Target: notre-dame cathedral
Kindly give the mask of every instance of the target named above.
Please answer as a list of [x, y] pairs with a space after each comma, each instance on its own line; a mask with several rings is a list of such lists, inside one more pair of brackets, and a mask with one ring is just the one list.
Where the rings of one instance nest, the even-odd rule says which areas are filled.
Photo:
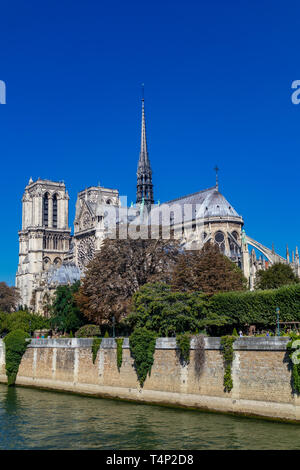
[[[162, 223], [161, 215], [167, 207], [167, 223], [179, 230], [182, 244], [190, 249], [197, 249], [205, 242], [211, 240], [218, 245], [222, 252], [240, 266], [248, 280], [250, 289], [254, 287], [256, 272], [276, 262], [291, 264], [295, 272], [300, 276], [299, 255], [297, 247], [291, 258], [287, 247], [286, 259], [276, 254], [274, 248], [270, 249], [247, 236], [243, 228], [244, 220], [220, 192], [218, 182], [218, 172], [216, 182], [213, 187], [160, 204], [154, 202], [152, 172], [147, 147], [144, 101], [142, 100], [141, 144], [137, 172], [137, 181], [136, 204], [128, 208], [122, 207], [118, 190], [100, 186], [88, 188], [78, 193], [75, 215], [73, 236], [69, 227], [68, 216], [69, 197], [64, 183], [39, 179], [35, 182], [30, 178], [22, 199], [22, 228], [19, 232], [19, 262], [16, 277], [16, 286], [20, 291], [22, 303], [36, 312], [45, 314], [45, 307], [49, 302], [57, 286], [61, 284], [70, 284], [80, 279], [84, 274], [84, 269], [96, 252], [100, 250], [103, 239], [111, 234], [112, 221], [118, 224], [133, 222], [145, 213], [152, 218], [158, 213], [158, 222]], [[184, 221], [184, 230], [182, 226], [182, 217]]]

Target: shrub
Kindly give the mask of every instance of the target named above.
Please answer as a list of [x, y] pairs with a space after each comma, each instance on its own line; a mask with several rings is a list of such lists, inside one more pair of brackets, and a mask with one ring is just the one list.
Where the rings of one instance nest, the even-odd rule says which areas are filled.
[[99, 326], [95, 325], [84, 325], [76, 331], [75, 336], [77, 338], [87, 338], [91, 337], [100, 336], [101, 335], [101, 331]]
[[28, 333], [19, 329], [16, 329], [8, 334], [4, 339], [6, 354], [6, 371], [8, 386], [14, 385], [22, 357], [26, 350], [28, 343]]
[[131, 354], [134, 359], [134, 363], [137, 374], [138, 380], [142, 388], [148, 373], [150, 375], [152, 364], [153, 366], [156, 340], [157, 336], [155, 332], [148, 330], [144, 327], [137, 327], [131, 335], [129, 339], [130, 348]]

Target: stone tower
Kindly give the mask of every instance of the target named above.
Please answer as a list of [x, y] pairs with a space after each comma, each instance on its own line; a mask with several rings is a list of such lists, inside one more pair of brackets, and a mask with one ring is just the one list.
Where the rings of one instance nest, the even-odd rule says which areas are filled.
[[141, 138], [141, 145], [138, 165], [137, 174], [137, 186], [136, 203], [139, 204], [143, 202], [147, 206], [151, 206], [154, 202], [153, 194], [152, 173], [147, 149], [146, 130], [145, 119], [144, 98], [142, 98], [142, 115]]
[[16, 286], [20, 291], [22, 304], [32, 308], [36, 308], [36, 295], [40, 285], [41, 275], [52, 266], [59, 267], [70, 248], [70, 234], [71, 230], [68, 226], [68, 209], [69, 197], [63, 182], [56, 182], [38, 179], [35, 183], [30, 177], [29, 182], [25, 189], [22, 201], [22, 229], [19, 233], [19, 259], [18, 270], [16, 276]]

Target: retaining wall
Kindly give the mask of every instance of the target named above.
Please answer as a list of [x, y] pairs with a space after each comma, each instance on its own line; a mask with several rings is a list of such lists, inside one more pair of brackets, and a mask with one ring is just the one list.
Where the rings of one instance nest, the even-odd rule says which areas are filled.
[[[224, 372], [223, 357], [220, 351], [220, 338], [205, 338], [205, 363], [199, 376], [195, 369], [195, 352], [193, 339], [191, 343], [190, 363], [184, 367], [180, 361], [175, 338], [159, 338], [156, 343], [156, 349], [151, 374], [146, 380], [143, 389], [139, 386], [127, 338], [123, 344], [123, 360], [121, 368], [118, 372], [116, 354], [116, 342], [112, 339], [103, 339], [94, 365], [91, 351], [92, 339], [33, 339], [22, 359], [17, 377], [16, 384], [41, 388], [67, 391], [103, 397], [107, 397], [162, 404], [175, 405], [232, 413], [240, 413], [287, 420], [300, 421], [300, 398], [292, 392], [291, 381], [291, 364], [285, 348], [289, 338], [237, 338], [234, 344], [234, 360], [232, 366], [233, 388], [229, 393], [224, 391], [223, 380]], [[5, 366], [5, 345], [0, 339], [0, 382], [6, 383]]]

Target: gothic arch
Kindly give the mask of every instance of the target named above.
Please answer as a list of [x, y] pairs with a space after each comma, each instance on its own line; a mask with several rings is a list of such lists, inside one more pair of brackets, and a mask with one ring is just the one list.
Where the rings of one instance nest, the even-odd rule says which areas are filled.
[[48, 271], [51, 265], [51, 261], [49, 257], [45, 257], [43, 260], [43, 269], [46, 271]]
[[42, 220], [42, 225], [48, 227], [49, 220], [48, 219], [49, 215], [48, 210], [49, 212], [49, 200], [50, 196], [49, 192], [45, 192], [43, 196], [43, 205]]
[[56, 228], [57, 228], [58, 224], [58, 201], [59, 197], [57, 193], [54, 193], [52, 199], [53, 202], [51, 203], [53, 204], [52, 211], [52, 219], [53, 227]]

